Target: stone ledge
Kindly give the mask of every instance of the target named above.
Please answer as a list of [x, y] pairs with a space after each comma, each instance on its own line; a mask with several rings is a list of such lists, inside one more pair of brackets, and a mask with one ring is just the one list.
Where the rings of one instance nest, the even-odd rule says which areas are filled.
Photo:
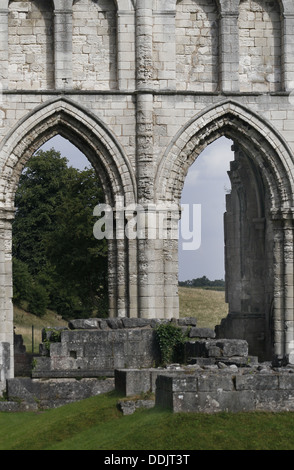
[[158, 375], [156, 382], [156, 405], [170, 409], [174, 412], [197, 412], [210, 413], [222, 411], [232, 412], [255, 411], [259, 410], [268, 411], [294, 411], [294, 375], [292, 370], [277, 370], [271, 369], [251, 370], [239, 368], [233, 372], [228, 368], [224, 370], [218, 369], [196, 371], [191, 376], [175, 375]]
[[18, 412], [31, 411], [35, 411], [39, 408], [38, 407], [36, 403], [25, 403], [17, 401], [0, 401], [0, 412]]
[[74, 369], [72, 370], [47, 370], [31, 371], [31, 378], [100, 378], [105, 377], [114, 378], [114, 370], [80, 370]]
[[180, 319], [158, 319], [132, 318], [124, 317], [122, 318], [107, 318], [105, 319], [101, 318], [79, 319], [73, 320], [69, 322], [68, 326], [70, 330], [75, 330], [79, 329], [84, 330], [95, 329], [93, 330], [118, 329], [150, 328], [156, 328], [157, 325], [171, 323], [179, 327], [196, 327], [197, 323], [196, 319], [192, 317], [188, 317]]

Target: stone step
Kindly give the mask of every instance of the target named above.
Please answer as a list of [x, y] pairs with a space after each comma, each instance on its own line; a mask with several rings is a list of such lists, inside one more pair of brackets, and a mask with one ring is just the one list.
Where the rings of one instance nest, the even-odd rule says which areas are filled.
[[75, 369], [71, 370], [33, 370], [31, 374], [31, 378], [91, 378], [114, 377], [114, 370], [80, 370]]

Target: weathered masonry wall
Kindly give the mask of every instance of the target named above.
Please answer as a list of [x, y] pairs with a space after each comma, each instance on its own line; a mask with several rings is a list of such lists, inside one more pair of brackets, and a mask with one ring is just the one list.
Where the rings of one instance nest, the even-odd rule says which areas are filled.
[[80, 377], [113, 376], [115, 368], [134, 367], [151, 367], [158, 359], [159, 353], [153, 328], [148, 324], [143, 328], [125, 328], [123, 322], [114, 320], [97, 320], [91, 329], [77, 328], [61, 330], [58, 341], [50, 343], [51, 331], [45, 332], [42, 352], [43, 357], [38, 358], [32, 372], [32, 376], [36, 378], [47, 377]]
[[[33, 153], [51, 137], [61, 134], [85, 153], [101, 178], [106, 200], [118, 218], [122, 205], [139, 204], [144, 210], [172, 203], [179, 206], [185, 178], [190, 166], [205, 147], [219, 137], [226, 136], [234, 141], [236, 161], [232, 168], [233, 188], [227, 211], [227, 226], [235, 229], [226, 240], [228, 317], [221, 325], [221, 335], [248, 339], [251, 352], [265, 358], [275, 357], [293, 361], [294, 327], [293, 261], [294, 115], [293, 101], [294, 65], [294, 5], [292, 0], [135, 0], [40, 0], [30, 1], [0, 0], [0, 309], [0, 342], [9, 343], [13, 359], [13, 327], [11, 255], [11, 226], [14, 215], [14, 195], [22, 169]], [[178, 240], [171, 235], [178, 223], [178, 216], [168, 215], [169, 237], [162, 239], [155, 231], [139, 240], [128, 239], [122, 231], [117, 239], [109, 241], [109, 317], [178, 318]], [[245, 212], [241, 210], [245, 201], [251, 201]], [[261, 268], [256, 260], [255, 253], [260, 253]], [[234, 253], [239, 260], [233, 268]], [[242, 215], [239, 226], [237, 214]], [[248, 189], [245, 180], [252, 183]]]
[[294, 411], [294, 392], [293, 375], [290, 371], [274, 372], [254, 372], [245, 370], [234, 372], [217, 370], [219, 371], [203, 371], [192, 374], [183, 374], [176, 377], [168, 376], [158, 376], [156, 384], [156, 403], [160, 406], [171, 409], [175, 412], [197, 412], [212, 413], [224, 411], [229, 412], [260, 411]]

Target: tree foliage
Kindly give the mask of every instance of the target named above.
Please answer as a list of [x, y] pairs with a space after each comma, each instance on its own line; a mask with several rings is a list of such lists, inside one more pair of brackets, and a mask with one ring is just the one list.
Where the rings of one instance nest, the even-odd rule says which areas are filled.
[[49, 152], [40, 151], [30, 159], [21, 177], [15, 199], [17, 209], [13, 229], [13, 254], [14, 302], [19, 303], [27, 301], [32, 312], [40, 315], [48, 308], [55, 310], [65, 318], [75, 318], [98, 314], [102, 316], [107, 314], [107, 244], [105, 240], [99, 241], [93, 237], [93, 209], [99, 203], [103, 202], [103, 192], [98, 178], [93, 169], [78, 170], [68, 166], [68, 161], [52, 148]]
[[192, 279], [192, 280], [183, 281], [179, 281], [179, 285], [185, 287], [195, 287], [207, 289], [222, 290], [226, 289], [225, 288], [225, 282], [223, 279], [219, 280], [212, 280], [214, 281], [209, 280], [206, 276], [202, 276], [201, 278]]
[[160, 348], [161, 362], [164, 366], [172, 362], [182, 362], [184, 355], [184, 344], [186, 340], [185, 336], [180, 328], [176, 326], [171, 323], [164, 323], [157, 326], [156, 330], [156, 336], [159, 347]]

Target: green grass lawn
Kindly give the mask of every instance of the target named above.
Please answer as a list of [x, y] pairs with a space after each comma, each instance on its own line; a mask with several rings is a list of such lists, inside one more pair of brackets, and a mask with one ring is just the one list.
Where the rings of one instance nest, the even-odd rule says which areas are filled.
[[113, 392], [52, 410], [35, 413], [0, 413], [0, 450], [150, 450], [247, 450], [294, 450], [294, 413], [249, 413], [231, 414], [223, 413], [212, 415], [191, 413], [187, 414], [174, 414], [163, 409], [137, 410], [132, 416], [123, 416], [116, 407], [118, 398]]

